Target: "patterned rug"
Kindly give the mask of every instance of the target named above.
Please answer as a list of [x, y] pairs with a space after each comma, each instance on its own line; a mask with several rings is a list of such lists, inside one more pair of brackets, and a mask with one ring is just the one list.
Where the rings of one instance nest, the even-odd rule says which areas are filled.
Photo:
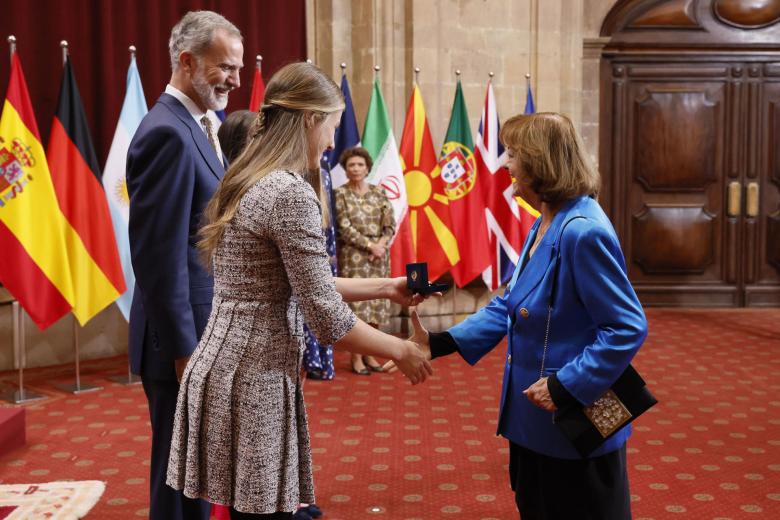
[[0, 485], [0, 519], [5, 520], [39, 519], [62, 520], [73, 520], [83, 518], [91, 510], [105, 490], [105, 483], [100, 481], [60, 481], [47, 483]]
[[[780, 310], [679, 310], [649, 309], [650, 335], [634, 363], [661, 402], [637, 421], [635, 432], [628, 444], [628, 460], [634, 520], [659, 520], [671, 518], [734, 520], [780, 517]], [[352, 520], [365, 517], [393, 520], [505, 520], [518, 518], [508, 485], [506, 440], [494, 436], [505, 346], [500, 345], [473, 369], [456, 356], [434, 361], [435, 376], [426, 384], [412, 387], [399, 375], [374, 374], [369, 377], [350, 374], [348, 353], [337, 353], [335, 381], [307, 381], [304, 390], [309, 417], [318, 504], [324, 512], [323, 520]], [[83, 362], [83, 380], [104, 385], [102, 390], [76, 396], [63, 393], [52, 385], [73, 381], [72, 365], [30, 370], [25, 376], [32, 389], [49, 397], [27, 406], [28, 445], [0, 458], [0, 484], [68, 479], [106, 481], [106, 492], [87, 517], [102, 520], [148, 518], [149, 427], [147, 405], [140, 385], [122, 386], [104, 379], [106, 375], [126, 373], [125, 358]], [[12, 386], [16, 373], [0, 373], [0, 382]]]

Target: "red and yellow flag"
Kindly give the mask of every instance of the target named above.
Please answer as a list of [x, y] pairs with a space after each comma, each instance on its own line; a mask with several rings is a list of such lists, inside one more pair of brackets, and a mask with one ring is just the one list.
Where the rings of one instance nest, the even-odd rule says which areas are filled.
[[47, 152], [54, 189], [62, 212], [69, 225], [65, 236], [75, 300], [74, 313], [82, 324], [116, 300], [126, 289], [110, 214], [78, 87], [76, 83], [69, 58], [65, 63], [57, 110], [53, 120]]
[[[400, 226], [399, 232], [391, 249], [391, 262], [395, 274], [397, 265], [403, 267], [410, 262], [427, 262], [429, 277], [431, 282], [444, 274], [460, 260], [457, 242], [452, 230], [449, 208], [449, 198], [445, 191], [446, 182], [443, 180], [433, 144], [419, 87], [415, 84], [408, 108], [400, 146], [400, 156], [403, 169], [408, 201], [408, 211]], [[410, 236], [411, 241], [399, 240], [407, 229]]]
[[18, 55], [12, 55], [11, 70], [7, 95], [0, 120], [0, 280], [42, 330], [46, 328], [73, 308], [74, 294], [65, 238], [72, 230], [62, 214], [58, 204]]

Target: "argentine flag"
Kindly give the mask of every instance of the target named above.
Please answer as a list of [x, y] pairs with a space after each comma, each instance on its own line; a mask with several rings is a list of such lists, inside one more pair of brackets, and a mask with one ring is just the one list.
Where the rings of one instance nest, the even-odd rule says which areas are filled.
[[127, 289], [116, 302], [125, 319], [129, 321], [129, 315], [133, 294], [135, 279], [132, 268], [128, 232], [129, 210], [129, 198], [126, 181], [126, 159], [130, 142], [142, 119], [148, 111], [139, 74], [134, 56], [132, 55], [127, 77], [126, 94], [103, 174], [103, 184], [109, 207]]

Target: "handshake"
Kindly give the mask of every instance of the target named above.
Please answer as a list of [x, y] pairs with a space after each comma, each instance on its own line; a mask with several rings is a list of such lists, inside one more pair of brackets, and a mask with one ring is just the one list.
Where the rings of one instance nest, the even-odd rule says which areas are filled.
[[[430, 362], [432, 357], [430, 347], [428, 331], [423, 327], [416, 309], [411, 311], [412, 329], [412, 334], [404, 343], [404, 355], [394, 361], [387, 362], [383, 367], [384, 371], [392, 373], [400, 369], [413, 384], [421, 383], [433, 372]], [[407, 289], [414, 294], [427, 295], [440, 295], [450, 287], [445, 284], [433, 284], [428, 281], [427, 263], [411, 263], [406, 265], [407, 277]]]

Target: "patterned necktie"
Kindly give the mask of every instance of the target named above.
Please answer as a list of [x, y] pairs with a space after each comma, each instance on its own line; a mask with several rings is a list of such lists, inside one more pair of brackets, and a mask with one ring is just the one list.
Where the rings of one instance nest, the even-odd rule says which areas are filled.
[[216, 142], [214, 138], [213, 129], [212, 123], [210, 119], [206, 114], [200, 120], [204, 127], [208, 138], [209, 142], [218, 155], [218, 150]]

